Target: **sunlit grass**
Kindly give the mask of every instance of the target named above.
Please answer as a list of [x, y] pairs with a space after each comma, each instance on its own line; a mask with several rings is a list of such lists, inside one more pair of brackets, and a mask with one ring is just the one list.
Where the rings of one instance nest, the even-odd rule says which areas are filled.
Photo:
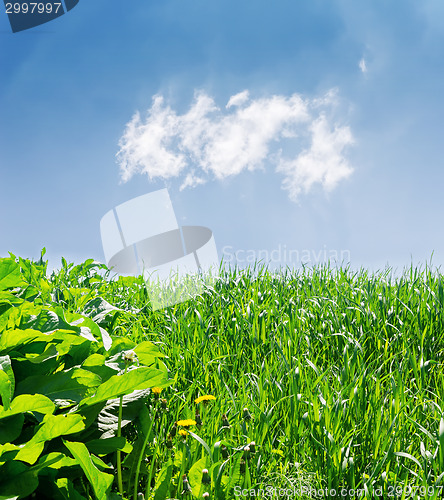
[[[180, 467], [184, 473], [206, 453], [201, 441], [193, 440], [195, 435], [216, 453], [214, 445], [228, 448], [227, 466], [234, 483], [253, 488], [303, 486], [318, 488], [365, 488], [369, 499], [374, 489], [401, 486], [430, 488], [428, 498], [440, 498], [438, 486], [444, 484], [444, 321], [443, 316], [444, 296], [442, 276], [437, 270], [411, 268], [395, 279], [389, 270], [375, 274], [325, 266], [312, 269], [271, 271], [258, 266], [245, 270], [223, 270], [214, 285], [191, 301], [152, 312], [144, 281], [140, 278], [120, 278], [109, 283], [97, 277], [85, 284], [66, 269], [52, 280], [68, 308], [81, 310], [84, 299], [98, 294], [123, 311], [108, 324], [110, 332], [136, 341], [151, 340], [166, 355], [165, 362], [175, 383], [161, 394], [167, 401], [171, 421], [201, 418], [202, 424], [182, 436], [184, 446], [188, 447], [188, 461]], [[205, 406], [194, 401], [204, 395], [215, 395]], [[160, 470], [163, 458], [161, 449], [156, 465]], [[243, 451], [252, 441], [255, 453]]]

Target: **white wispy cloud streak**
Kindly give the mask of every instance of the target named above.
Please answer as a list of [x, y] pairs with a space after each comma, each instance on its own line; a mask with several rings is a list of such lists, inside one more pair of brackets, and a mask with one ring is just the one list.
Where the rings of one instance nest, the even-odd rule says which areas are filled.
[[362, 73], [366, 74], [368, 70], [366, 60], [364, 58], [361, 58], [360, 62], [359, 60], [359, 67]]
[[181, 189], [196, 186], [205, 182], [210, 178], [222, 179], [237, 175], [246, 170], [251, 171], [270, 167], [283, 176], [282, 187], [288, 191], [290, 198], [296, 200], [301, 192], [309, 192], [314, 184], [319, 184], [327, 191], [331, 190], [343, 179], [347, 178], [353, 171], [345, 155], [347, 147], [353, 143], [353, 136], [348, 126], [334, 122], [332, 117], [337, 100], [336, 92], [330, 92], [320, 98], [308, 99], [296, 94], [289, 96], [276, 95], [254, 99], [250, 98], [250, 93], [246, 90], [230, 97], [224, 110], [220, 109], [212, 98], [204, 92], [197, 92], [193, 102], [186, 114], [177, 114], [160, 95], [154, 96], [152, 105], [144, 119], [137, 112], [127, 125], [119, 143], [120, 149], [117, 155], [122, 181], [127, 182], [134, 174], [145, 173], [151, 178], [169, 179], [179, 177], [183, 178]]

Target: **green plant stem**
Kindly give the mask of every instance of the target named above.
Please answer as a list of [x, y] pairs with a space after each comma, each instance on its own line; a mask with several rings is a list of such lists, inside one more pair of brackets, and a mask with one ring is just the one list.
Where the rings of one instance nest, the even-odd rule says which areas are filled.
[[[121, 452], [120, 448], [117, 452], [117, 468], [118, 484], [118, 488], [119, 492], [123, 497], [123, 486], [122, 475]], [[121, 427], [123, 408], [123, 395], [122, 395], [119, 402], [118, 421], [117, 437], [121, 437]], [[124, 374], [126, 373], [127, 369], [127, 364], [125, 367]]]
[[[157, 443], [155, 450], [154, 451], [153, 458], [146, 488], [145, 497], [148, 498], [150, 493], [152, 477], [153, 477], [154, 471], [155, 460], [159, 451], [159, 447]], [[160, 425], [158, 431], [158, 439], [162, 440], [166, 437], [163, 432], [164, 428], [163, 427], [165, 418], [165, 414], [163, 412], [160, 423]]]
[[155, 464], [159, 448], [158, 444], [156, 446], [153, 454], [151, 466], [146, 488], [145, 497], [149, 499], [149, 495], [151, 488], [151, 483], [154, 473]]
[[179, 476], [178, 485], [177, 495], [179, 495], [182, 488], [183, 482], [183, 476], [185, 472], [188, 449], [188, 447], [186, 441], [182, 443], [182, 460], [180, 472]]
[[138, 460], [136, 470], [134, 483], [133, 500], [137, 500], [138, 488], [138, 484], [141, 465], [142, 459], [145, 452], [146, 447], [153, 425], [155, 419], [155, 415], [154, 418], [151, 419], [150, 426], [146, 434], [142, 447]]

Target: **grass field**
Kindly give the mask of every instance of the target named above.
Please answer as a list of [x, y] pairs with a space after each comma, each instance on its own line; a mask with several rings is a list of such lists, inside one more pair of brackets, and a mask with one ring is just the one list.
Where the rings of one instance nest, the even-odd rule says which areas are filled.
[[[0, 379], [3, 407], [0, 412], [0, 498], [25, 497], [35, 491], [42, 498], [126, 498], [202, 498], [227, 499], [247, 497], [272, 498], [287, 489], [288, 498], [340, 497], [350, 498], [360, 493], [360, 498], [442, 498], [444, 482], [444, 291], [441, 273], [412, 267], [395, 280], [388, 271], [376, 274], [324, 267], [272, 273], [260, 265], [244, 270], [224, 270], [212, 286], [191, 301], [153, 312], [142, 278], [110, 279], [106, 269], [91, 260], [77, 266], [64, 262], [61, 271], [46, 277], [46, 263], [13, 258], [0, 260]], [[44, 413], [20, 407], [20, 398], [28, 397], [31, 407], [38, 394], [52, 403]], [[49, 426], [60, 415], [73, 419], [70, 433]], [[77, 384], [66, 394], [60, 377]], [[17, 484], [21, 476], [31, 485], [19, 491]], [[202, 402], [194, 402], [201, 396], [213, 396]]]

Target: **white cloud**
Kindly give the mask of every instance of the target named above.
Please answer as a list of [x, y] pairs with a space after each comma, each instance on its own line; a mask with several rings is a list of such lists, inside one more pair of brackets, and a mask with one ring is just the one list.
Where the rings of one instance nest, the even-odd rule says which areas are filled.
[[[144, 120], [137, 112], [128, 124], [120, 141], [120, 150], [117, 154], [122, 180], [127, 181], [137, 173], [147, 174], [150, 179], [183, 177], [181, 189], [204, 183], [210, 178], [222, 179], [236, 175], [246, 170], [253, 171], [270, 165], [283, 175], [283, 187], [288, 190], [291, 198], [295, 200], [301, 192], [308, 192], [314, 183], [319, 183], [327, 190], [333, 189], [340, 180], [349, 176], [352, 171], [345, 157], [345, 150], [353, 141], [351, 131], [347, 126], [330, 123], [334, 108], [338, 100], [336, 92], [330, 92], [320, 98], [306, 99], [296, 93], [290, 96], [275, 95], [256, 99], [250, 99], [248, 89], [230, 97], [224, 111], [217, 107], [213, 99], [205, 93], [196, 93], [193, 103], [186, 113], [179, 115], [167, 105], [161, 96], [154, 97], [152, 106]], [[309, 148], [303, 148], [302, 144], [310, 144]]]
[[202, 178], [197, 176], [194, 171], [187, 173], [185, 178], [180, 187], [180, 191], [181, 191], [188, 187], [196, 187], [197, 185], [204, 184], [205, 180]]
[[366, 61], [364, 58], [360, 58], [362, 59], [359, 62], [359, 67], [362, 73], [366, 74], [368, 70], [367, 66]]
[[233, 106], [239, 106], [247, 102], [249, 98], [249, 90], [245, 90], [241, 92], [230, 97], [230, 98], [226, 106], [227, 109]]
[[325, 116], [322, 115], [311, 124], [312, 139], [310, 148], [303, 151], [294, 159], [285, 159], [281, 158], [276, 171], [284, 173], [283, 187], [288, 190], [291, 199], [296, 200], [301, 192], [309, 192], [313, 184], [319, 183], [327, 192], [335, 188], [339, 181], [348, 177], [353, 172], [344, 155], [345, 148], [353, 143], [352, 131], [346, 126], [331, 128]]

